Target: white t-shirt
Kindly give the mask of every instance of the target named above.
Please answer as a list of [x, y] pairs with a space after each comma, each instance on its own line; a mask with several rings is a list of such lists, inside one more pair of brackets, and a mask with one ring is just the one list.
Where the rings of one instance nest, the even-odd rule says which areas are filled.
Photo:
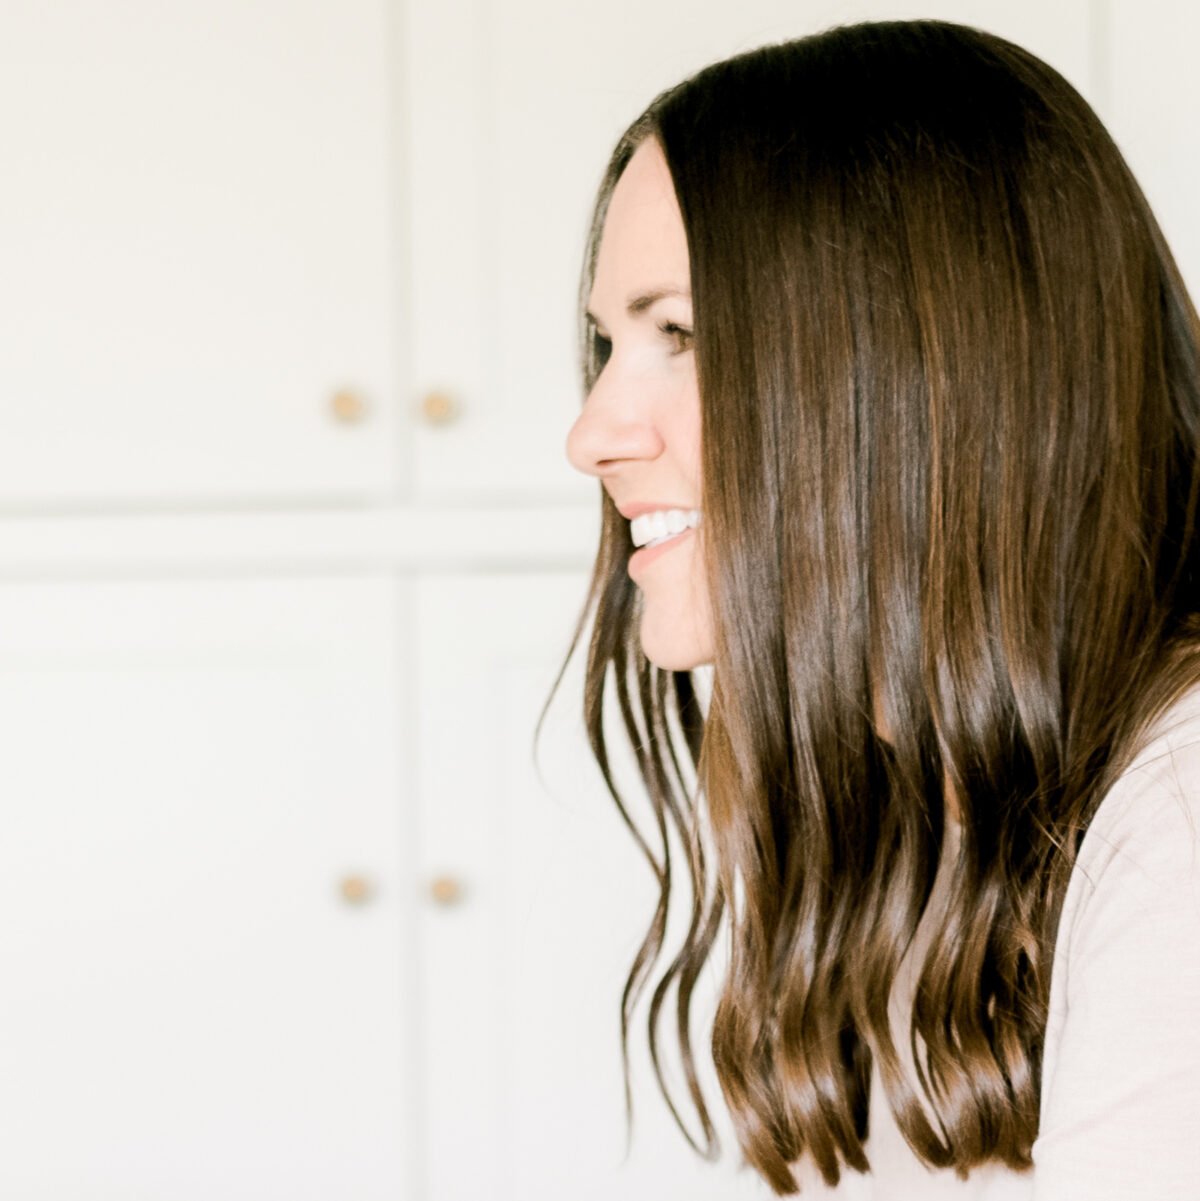
[[[863, 1201], [1200, 1201], [1200, 687], [1195, 687], [1161, 717], [1152, 740], [1104, 798], [1084, 836], [1065, 897], [1054, 955], [1042, 1075], [1040, 1131], [1032, 1147], [1033, 1169], [1021, 1174], [997, 1162], [973, 1170], [964, 1182], [950, 1169], [932, 1169], [917, 1158], [896, 1126], [878, 1075], [873, 1071], [866, 1153], [873, 1171], [866, 1176], [844, 1167], [839, 1185], [830, 1190], [808, 1156], [792, 1167], [803, 1196]], [[907, 1029], [916, 974], [934, 924], [923, 917], [891, 998], [890, 1014], [912, 1087], [928, 1109], [908, 1048]], [[929, 910], [943, 907], [945, 874], [940, 869]], [[958, 827], [949, 825], [942, 866], [957, 849]]]

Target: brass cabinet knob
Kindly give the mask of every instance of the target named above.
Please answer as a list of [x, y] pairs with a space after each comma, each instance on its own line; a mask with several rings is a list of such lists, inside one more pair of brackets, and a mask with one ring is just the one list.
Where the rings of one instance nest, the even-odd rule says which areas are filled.
[[445, 906], [455, 905], [460, 901], [463, 893], [463, 888], [459, 880], [453, 876], [443, 875], [435, 878], [430, 885], [430, 895], [437, 904]]
[[370, 881], [365, 877], [359, 874], [350, 874], [343, 877], [339, 883], [339, 891], [343, 900], [349, 904], [361, 905], [372, 899], [375, 891]]
[[336, 391], [330, 399], [330, 407], [336, 420], [348, 424], [360, 421], [366, 413], [367, 407], [361, 395], [353, 389], [343, 388]]
[[452, 395], [445, 391], [439, 390], [434, 390], [427, 393], [422, 400], [421, 407], [423, 418], [429, 425], [443, 425], [453, 423], [459, 417], [459, 405]]

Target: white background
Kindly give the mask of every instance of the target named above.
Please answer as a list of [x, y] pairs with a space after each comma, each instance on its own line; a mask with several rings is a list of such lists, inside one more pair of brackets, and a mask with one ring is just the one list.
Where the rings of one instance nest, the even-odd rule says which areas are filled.
[[[1196, 7], [1162, 0], [899, 4], [626, 0], [586, 7], [541, 0], [4, 0], [0, 13], [0, 872], [0, 1196], [18, 1198], [397, 1198], [424, 1201], [764, 1197], [765, 1185], [741, 1171], [711, 1068], [702, 1076], [725, 1151], [717, 1166], [696, 1158], [668, 1115], [650, 1071], [642, 1004], [634, 1030], [635, 1134], [626, 1160], [616, 1022], [622, 985], [654, 907], [653, 879], [601, 781], [581, 728], [582, 647], [556, 699], [534, 764], [532, 732], [579, 616], [598, 532], [598, 485], [566, 464], [565, 437], [581, 402], [574, 344], [576, 291], [592, 196], [616, 136], [659, 90], [718, 57], [857, 17], [938, 16], [979, 25], [1020, 42], [1061, 70], [1100, 112], [1138, 177], [1193, 288], [1200, 282]], [[670, 1035], [671, 993], [661, 1031], [668, 1077], [690, 1131], [698, 1132]], [[616, 754], [622, 797], [655, 841], [628, 754]], [[702, 1060], [707, 1026], [695, 1020], [692, 1041]], [[673, 912], [668, 952], [684, 930]]]

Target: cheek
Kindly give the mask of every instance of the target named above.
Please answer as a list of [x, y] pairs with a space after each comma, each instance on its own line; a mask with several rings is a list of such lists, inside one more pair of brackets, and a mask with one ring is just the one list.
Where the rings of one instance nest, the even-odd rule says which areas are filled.
[[686, 377], [676, 381], [670, 391], [668, 403], [670, 412], [669, 421], [671, 433], [679, 446], [691, 449], [692, 457], [699, 462], [700, 436], [700, 394], [695, 382], [695, 370], [687, 372]]
[[[679, 407], [680, 416], [677, 422], [677, 440], [691, 479], [698, 485], [701, 478], [702, 452], [702, 440], [701, 417], [698, 397], [693, 393], [683, 399]], [[698, 504], [701, 499], [697, 490], [695, 498]]]

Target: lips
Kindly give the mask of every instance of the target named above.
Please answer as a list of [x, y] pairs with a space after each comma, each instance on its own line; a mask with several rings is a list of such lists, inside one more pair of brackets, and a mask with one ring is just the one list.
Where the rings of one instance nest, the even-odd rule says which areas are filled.
[[639, 573], [650, 565], [661, 556], [669, 554], [673, 550], [687, 541], [688, 535], [696, 533], [694, 527], [688, 527], [654, 546], [645, 546], [637, 550], [629, 559], [627, 570], [631, 578], [636, 578]]

